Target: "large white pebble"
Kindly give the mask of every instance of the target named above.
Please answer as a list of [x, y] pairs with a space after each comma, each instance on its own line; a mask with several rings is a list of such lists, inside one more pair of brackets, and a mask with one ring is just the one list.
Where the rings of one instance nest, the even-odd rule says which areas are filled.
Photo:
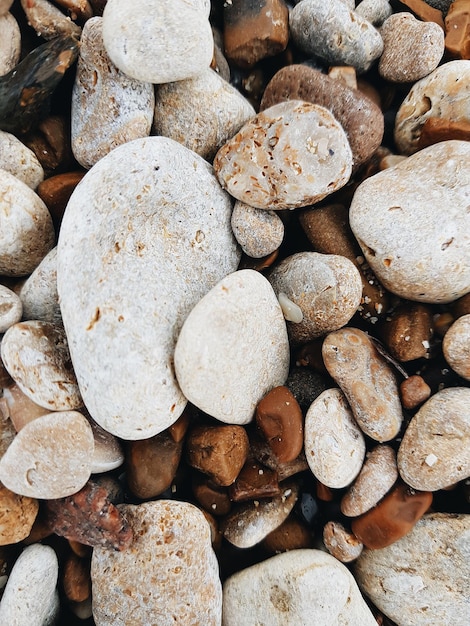
[[44, 178], [44, 171], [35, 153], [31, 150], [12, 134], [4, 131], [0, 131], [0, 168], [4, 169], [15, 176], [34, 190]]
[[340, 626], [376, 626], [376, 620], [364, 601], [352, 575], [346, 567], [332, 556], [322, 551], [311, 549], [298, 549], [282, 553], [241, 571], [228, 578], [223, 587], [223, 626], [252, 626], [256, 625], [277, 626]]
[[186, 397], [200, 409], [223, 422], [234, 424], [246, 424], [252, 419], [256, 405], [269, 390], [284, 383], [287, 377], [289, 365], [289, 346], [284, 318], [278, 301], [268, 281], [259, 273], [253, 270], [240, 270], [224, 278], [196, 305], [188, 316], [179, 335], [175, 350], [175, 368], [177, 379]]
[[20, 59], [21, 53], [21, 33], [18, 23], [13, 15], [7, 11], [2, 14], [0, 10], [0, 76], [4, 76], [14, 69]]
[[7, 626], [48, 626], [54, 623], [58, 615], [59, 606], [56, 587], [58, 578], [58, 561], [54, 550], [49, 546], [38, 544], [34, 544], [25, 548], [16, 561], [9, 577], [0, 605], [0, 624]]
[[451, 368], [466, 380], [470, 380], [470, 313], [460, 317], [453, 323], [446, 333], [443, 340], [442, 347], [444, 356]]

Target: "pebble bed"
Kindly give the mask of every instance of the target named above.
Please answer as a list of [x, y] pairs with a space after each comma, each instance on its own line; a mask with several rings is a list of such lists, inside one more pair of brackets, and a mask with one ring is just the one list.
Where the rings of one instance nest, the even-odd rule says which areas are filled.
[[470, 623], [470, 0], [140, 0], [0, 0], [0, 625], [193, 626], [443, 626]]

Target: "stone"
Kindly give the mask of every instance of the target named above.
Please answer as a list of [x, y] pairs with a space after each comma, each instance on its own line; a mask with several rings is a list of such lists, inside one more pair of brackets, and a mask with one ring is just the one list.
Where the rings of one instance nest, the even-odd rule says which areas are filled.
[[21, 35], [18, 23], [13, 15], [10, 12], [6, 11], [0, 14], [0, 77], [6, 75], [13, 70], [20, 60], [21, 50]]
[[23, 308], [21, 300], [16, 293], [7, 287], [0, 284], [0, 333], [5, 333], [9, 328], [17, 323], [21, 320]]
[[8, 12], [10, 8], [13, 3], [13, 0], [0, 0], [0, 15], [3, 15]]
[[363, 432], [376, 441], [382, 442], [392, 440], [399, 432], [403, 417], [395, 375], [390, 365], [378, 352], [366, 333], [356, 328], [346, 328], [330, 333], [325, 339], [321, 350], [326, 368], [345, 394], [357, 422]]
[[44, 503], [44, 507], [47, 523], [51, 531], [58, 535], [85, 545], [113, 550], [122, 551], [130, 548], [133, 543], [133, 532], [123, 512], [111, 503], [108, 496], [108, 489], [92, 481], [88, 481], [81, 490], [67, 497], [58, 499], [50, 499]]
[[305, 626], [309, 624], [341, 624], [347, 626], [358, 624], [365, 626], [376, 626], [376, 621], [362, 597], [355, 581], [348, 569], [333, 557], [320, 550], [308, 549], [287, 551], [245, 569], [231, 576], [225, 581], [223, 591], [223, 626], [248, 626], [254, 624], [268, 624], [272, 626]]
[[348, 141], [343, 129], [330, 112], [323, 107], [298, 100], [290, 100], [273, 106], [261, 112], [242, 127], [240, 131], [219, 150], [214, 160], [214, 168], [221, 186], [237, 199], [256, 208], [277, 210], [287, 208], [291, 209], [306, 206], [317, 202], [345, 185], [351, 176], [352, 156]]
[[470, 389], [462, 387], [454, 387], [440, 390], [429, 398], [412, 418], [406, 430], [399, 448], [397, 457], [398, 469], [403, 480], [413, 488], [425, 491], [435, 491], [454, 484], [470, 475], [470, 430], [468, 424], [470, 420]]
[[259, 543], [270, 533], [282, 524], [290, 514], [298, 498], [299, 488], [293, 481], [286, 481], [280, 485], [281, 495], [269, 498], [243, 503], [234, 508], [221, 522], [221, 531], [227, 541], [238, 548], [250, 548]]
[[223, 422], [231, 424], [246, 424], [252, 420], [258, 402], [271, 388], [284, 384], [287, 377], [289, 365], [289, 347], [286, 328], [281, 309], [269, 282], [260, 274], [252, 270], [240, 270], [227, 276], [199, 301], [186, 318], [176, 344], [174, 362], [178, 382], [186, 398], [201, 410]]
[[454, 58], [465, 59], [470, 60], [470, 4], [468, 0], [456, 0], [451, 4], [445, 19], [445, 48], [447, 53]]
[[74, 189], [84, 176], [86, 172], [81, 170], [54, 175], [48, 178], [40, 183], [37, 189], [37, 193], [46, 205], [52, 217], [56, 230], [59, 230], [63, 215], [67, 204]]
[[430, 6], [445, 13], [449, 10], [451, 5], [453, 2], [453, 0], [425, 0], [426, 3]]
[[62, 584], [65, 595], [69, 601], [76, 602], [84, 602], [91, 597], [91, 584], [89, 568], [86, 560], [72, 553], [65, 561], [62, 578]]
[[94, 450], [91, 469], [91, 474], [97, 474], [114, 470], [121, 466], [124, 462], [124, 454], [119, 440], [110, 433], [103, 429], [89, 417], [89, 422], [92, 428], [94, 440]]
[[254, 258], [261, 258], [270, 254], [279, 248], [284, 238], [284, 225], [281, 219], [275, 211], [263, 210], [257, 209], [237, 200], [235, 203], [232, 215], [231, 222], [233, 232], [236, 239], [245, 254]]
[[4, 335], [1, 345], [1, 355], [4, 365], [23, 393], [29, 397], [32, 401], [50, 411], [67, 411], [80, 408], [83, 404], [73, 369], [68, 348], [66, 336], [62, 327], [48, 322], [30, 320], [24, 322], [20, 322], [10, 327]]
[[376, 27], [380, 27], [387, 18], [389, 18], [392, 13], [392, 9], [389, 0], [362, 0], [355, 8], [356, 13]]
[[13, 440], [16, 434], [15, 429], [12, 422], [9, 417], [9, 413], [8, 408], [6, 405], [5, 399], [2, 396], [0, 399], [0, 459], [2, 457]]
[[23, 308], [23, 319], [49, 322], [53, 324], [62, 325], [62, 317], [58, 299], [57, 286], [57, 247], [53, 247], [46, 255], [39, 264], [25, 281], [22, 286], [19, 293]]
[[410, 91], [403, 101], [396, 115], [394, 133], [395, 143], [402, 154], [411, 154], [417, 151], [422, 127], [428, 118], [433, 117], [441, 118], [455, 122], [470, 122], [470, 60], [454, 60], [442, 65], [413, 85]]
[[154, 90], [152, 84], [131, 78], [117, 68], [110, 59], [104, 47], [102, 33], [102, 17], [93, 17], [85, 23], [80, 41], [80, 49], [75, 80], [72, 93], [71, 112], [71, 134], [72, 150], [75, 158], [84, 168], [89, 169], [100, 159], [118, 146], [133, 140], [150, 135], [154, 110]]
[[53, 246], [55, 236], [51, 217], [44, 203], [27, 185], [5, 170], [0, 170], [0, 274], [15, 277], [23, 276], [31, 273]]
[[36, 499], [22, 496], [12, 492], [0, 483], [0, 545], [2, 546], [20, 542], [29, 535], [39, 509], [39, 504]]
[[30, 187], [31, 189], [35, 190], [44, 178], [44, 171], [35, 154], [25, 145], [11, 133], [0, 131], [0, 168], [7, 171], [15, 176]]
[[467, 600], [468, 580], [470, 576], [469, 557], [470, 515], [459, 514], [433, 513], [424, 516], [409, 534], [388, 547], [380, 550], [364, 550], [355, 564], [354, 571], [356, 579], [361, 589], [381, 611], [400, 626], [428, 626], [431, 618], [433, 624], [451, 624], [455, 626], [465, 626], [469, 623], [470, 611]]
[[263, 466], [257, 462], [249, 459], [241, 469], [236, 479], [229, 487], [229, 497], [234, 502], [239, 502], [249, 500], [256, 500], [280, 495], [281, 490], [279, 484], [277, 472]]
[[232, 138], [249, 119], [255, 116], [255, 110], [245, 97], [236, 89], [210, 68], [206, 68], [196, 77], [157, 86], [155, 92], [155, 107], [152, 130], [154, 134], [169, 137], [192, 150], [210, 162], [225, 142]]
[[203, 474], [193, 473], [192, 488], [193, 494], [200, 506], [205, 510], [215, 516], [223, 516], [228, 514], [231, 508], [231, 503], [227, 489], [214, 484], [209, 478], [203, 476]]
[[421, 20], [428, 22], [433, 22], [439, 25], [444, 30], [444, 20], [442, 11], [429, 3], [425, 0], [399, 0], [401, 5], [403, 5], [408, 8], [411, 12]]
[[378, 445], [367, 454], [365, 461], [356, 479], [343, 496], [341, 500], [341, 512], [345, 515], [351, 517], [356, 517], [366, 512], [371, 509], [388, 493], [395, 483], [398, 477], [398, 472], [396, 460], [396, 453], [390, 446], [384, 445]]
[[81, 32], [81, 28], [76, 24], [58, 8], [53, 4], [47, 0], [35, 0], [32, 2], [29, 0], [21, 0], [21, 5], [24, 11], [29, 24], [36, 31], [37, 35], [47, 40], [51, 40], [59, 36], [64, 35], [80, 39]]
[[208, 475], [217, 486], [227, 486], [233, 483], [247, 459], [249, 451], [249, 441], [246, 431], [242, 426], [232, 425], [222, 426], [197, 426], [189, 434], [187, 440], [187, 460], [191, 466]]
[[46, 414], [25, 425], [12, 442], [0, 461], [0, 480], [10, 490], [21, 495], [42, 499], [62, 498], [77, 492], [82, 488], [90, 476], [94, 442], [91, 428], [87, 420], [77, 411], [69, 411]]
[[328, 3], [318, 0], [301, 0], [290, 13], [290, 25], [292, 41], [302, 50], [308, 54], [319, 57], [331, 65], [351, 65], [360, 73], [366, 72], [377, 58], [382, 54], [383, 42], [377, 30], [366, 20], [339, 0], [333, 0]]
[[59, 173], [59, 171], [73, 167], [74, 160], [71, 148], [69, 121], [64, 116], [58, 115], [50, 115], [38, 123], [36, 128], [23, 137], [24, 142], [35, 154], [44, 170], [46, 178]]
[[279, 386], [274, 388], [265, 395], [257, 405], [255, 417], [257, 426], [272, 449], [281, 464], [293, 461], [299, 456], [303, 447], [303, 414], [300, 406], [292, 392], [285, 386]]
[[59, 611], [59, 601], [56, 587], [58, 578], [58, 562], [56, 554], [50, 546], [39, 544], [34, 544], [25, 548], [16, 561], [11, 572], [0, 603], [0, 624], [28, 624], [28, 626], [45, 626], [53, 624], [57, 619]]
[[417, 375], [411, 375], [400, 383], [400, 394], [403, 407], [408, 410], [415, 408], [427, 400], [431, 394], [431, 389], [421, 376]]
[[331, 521], [324, 525], [323, 534], [323, 541], [330, 554], [343, 563], [350, 563], [359, 557], [363, 549], [363, 544], [355, 535], [346, 529], [343, 525], [338, 522]]
[[69, 17], [73, 20], [85, 21], [89, 19], [93, 16], [93, 8], [91, 3], [86, 0], [56, 0], [57, 4], [67, 10], [67, 14], [71, 16]]
[[444, 336], [442, 347], [444, 356], [447, 362], [454, 371], [467, 380], [470, 380], [470, 313], [457, 319], [452, 325]]
[[456, 139], [461, 140], [470, 141], [470, 121], [459, 121], [455, 122], [437, 117], [431, 117], [426, 119], [422, 127], [418, 145], [419, 150], [439, 142]]
[[[194, 77], [210, 66], [213, 53], [213, 38], [206, 8], [203, 11], [198, 0], [166, 0], [156, 3], [151, 0], [145, 0], [136, 6], [128, 4], [127, 0], [108, 0], [103, 15], [103, 39], [106, 50], [113, 63], [123, 72], [134, 79], [155, 84], [167, 83]], [[147, 43], [142, 48], [142, 41]]]
[[355, 68], [350, 66], [331, 66], [328, 70], [328, 76], [333, 79], [341, 82], [351, 89], [356, 90], [357, 88], [357, 77]]
[[[192, 307], [220, 280], [237, 267], [240, 255], [230, 224], [232, 205], [230, 198], [221, 189], [209, 165], [200, 157], [171, 139], [160, 137], [133, 140], [117, 148], [100, 160], [86, 175], [71, 197], [63, 220], [58, 243], [57, 270], [57, 285], [72, 361], [84, 402], [94, 420], [113, 435], [130, 440], [146, 439], [164, 430], [178, 419], [187, 403], [173, 375], [173, 350], [179, 330]], [[139, 397], [139, 411], [135, 410], [135, 397]]]
[[[286, 385], [291, 391], [301, 407], [304, 414], [308, 409], [313, 401], [317, 397], [331, 385], [325, 368], [320, 371], [315, 371], [307, 367], [300, 366], [297, 362], [290, 370]], [[320, 339], [319, 354], [321, 360], [321, 341]]]
[[365, 443], [363, 435], [356, 423], [343, 392], [339, 389], [333, 388], [325, 391], [312, 403], [306, 415], [305, 422], [305, 455], [310, 468], [315, 477], [325, 485], [332, 488], [342, 488], [350, 484], [356, 477], [361, 469], [365, 454]]
[[402, 362], [406, 362], [420, 358], [425, 358], [429, 351], [430, 343], [433, 332], [432, 323], [433, 325], [432, 313], [429, 307], [420, 303], [408, 303], [400, 305], [387, 315], [381, 329], [381, 335], [392, 357]]
[[289, 11], [283, 0], [264, 0], [260, 2], [252, 0], [240, 0], [235, 3], [225, 3], [223, 12], [224, 24], [224, 50], [228, 59], [237, 65], [246, 68], [253, 66], [260, 60], [280, 54], [287, 46], [289, 39]]
[[[466, 168], [470, 154], [470, 143], [463, 141], [446, 141], [426, 148], [396, 165], [370, 177], [360, 184], [355, 193], [350, 207], [350, 224], [368, 262], [380, 281], [387, 289], [403, 298], [421, 302], [436, 303], [452, 302], [470, 290], [470, 247], [466, 245], [470, 226], [470, 215], [466, 210], [470, 185], [470, 175]], [[441, 206], [448, 207], [444, 214]]]
[[295, 516], [291, 515], [284, 522], [265, 537], [261, 543], [262, 548], [272, 555], [278, 554], [282, 552], [306, 548], [311, 548], [313, 543], [313, 538], [311, 530]]
[[360, 305], [362, 293], [362, 284], [358, 270], [351, 261], [340, 255], [328, 255], [315, 252], [299, 252], [284, 259], [269, 273], [268, 278], [274, 291], [279, 299], [281, 293], [286, 295], [288, 299], [300, 308], [300, 318], [286, 323], [290, 340], [293, 345], [304, 343], [338, 329], [348, 323]]
[[43, 416], [45, 412], [44, 408], [36, 404], [26, 396], [16, 384], [13, 384], [3, 388], [1, 401], [2, 403], [2, 411], [11, 421], [14, 431], [19, 432], [25, 425], [39, 417]]
[[123, 626], [131, 621], [136, 626], [142, 626], [152, 623], [168, 626], [175, 624], [218, 626], [221, 620], [222, 594], [216, 558], [211, 546], [210, 527], [203, 514], [192, 504], [177, 501], [159, 500], [138, 505], [120, 505], [120, 510], [127, 519], [134, 533], [134, 542], [131, 549], [118, 552], [103, 548], [95, 548], [92, 559], [91, 572], [93, 591], [93, 616], [97, 626]]

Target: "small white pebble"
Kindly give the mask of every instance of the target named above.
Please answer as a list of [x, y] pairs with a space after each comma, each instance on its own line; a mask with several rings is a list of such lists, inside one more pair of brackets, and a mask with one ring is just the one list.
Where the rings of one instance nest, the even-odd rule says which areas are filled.
[[430, 346], [429, 341], [425, 340], [424, 340], [421, 342], [423, 346], [426, 350], [429, 349]]
[[283, 312], [285, 319], [292, 322], [296, 323], [300, 323], [303, 319], [303, 315], [302, 311], [298, 305], [291, 301], [285, 293], [280, 292], [278, 296], [279, 303]]
[[437, 456], [432, 453], [426, 457], [425, 462], [427, 465], [431, 467], [437, 462], [438, 458]]

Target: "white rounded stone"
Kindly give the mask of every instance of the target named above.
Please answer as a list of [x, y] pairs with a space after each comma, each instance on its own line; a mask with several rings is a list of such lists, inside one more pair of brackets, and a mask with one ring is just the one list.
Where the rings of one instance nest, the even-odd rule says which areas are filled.
[[275, 251], [281, 245], [284, 235], [284, 225], [281, 219], [276, 212], [257, 209], [237, 200], [232, 213], [231, 223], [234, 234], [244, 253], [253, 258], [260, 258], [268, 255]]
[[94, 442], [94, 451], [91, 468], [91, 473], [94, 474], [112, 471], [121, 466], [124, 462], [124, 455], [122, 447], [118, 439], [108, 432], [103, 429], [95, 422], [90, 417], [89, 421], [93, 432]]
[[54, 247], [42, 260], [36, 268], [23, 284], [20, 290], [19, 295], [23, 305], [23, 319], [30, 320], [40, 320], [62, 325], [62, 317], [58, 299], [57, 286], [57, 247]]
[[470, 381], [470, 313], [457, 319], [451, 326], [446, 333], [443, 340], [442, 347], [443, 353], [446, 360], [452, 369], [465, 379]]
[[44, 171], [35, 153], [31, 150], [12, 134], [4, 131], [0, 131], [0, 168], [7, 171], [19, 179], [34, 190], [44, 178]]
[[20, 60], [21, 52], [21, 33], [18, 23], [13, 15], [7, 11], [2, 14], [0, 10], [0, 76], [4, 76], [14, 69]]
[[13, 325], [20, 321], [22, 316], [22, 304], [20, 299], [15, 292], [5, 286], [0, 284], [0, 333], [4, 333]]

